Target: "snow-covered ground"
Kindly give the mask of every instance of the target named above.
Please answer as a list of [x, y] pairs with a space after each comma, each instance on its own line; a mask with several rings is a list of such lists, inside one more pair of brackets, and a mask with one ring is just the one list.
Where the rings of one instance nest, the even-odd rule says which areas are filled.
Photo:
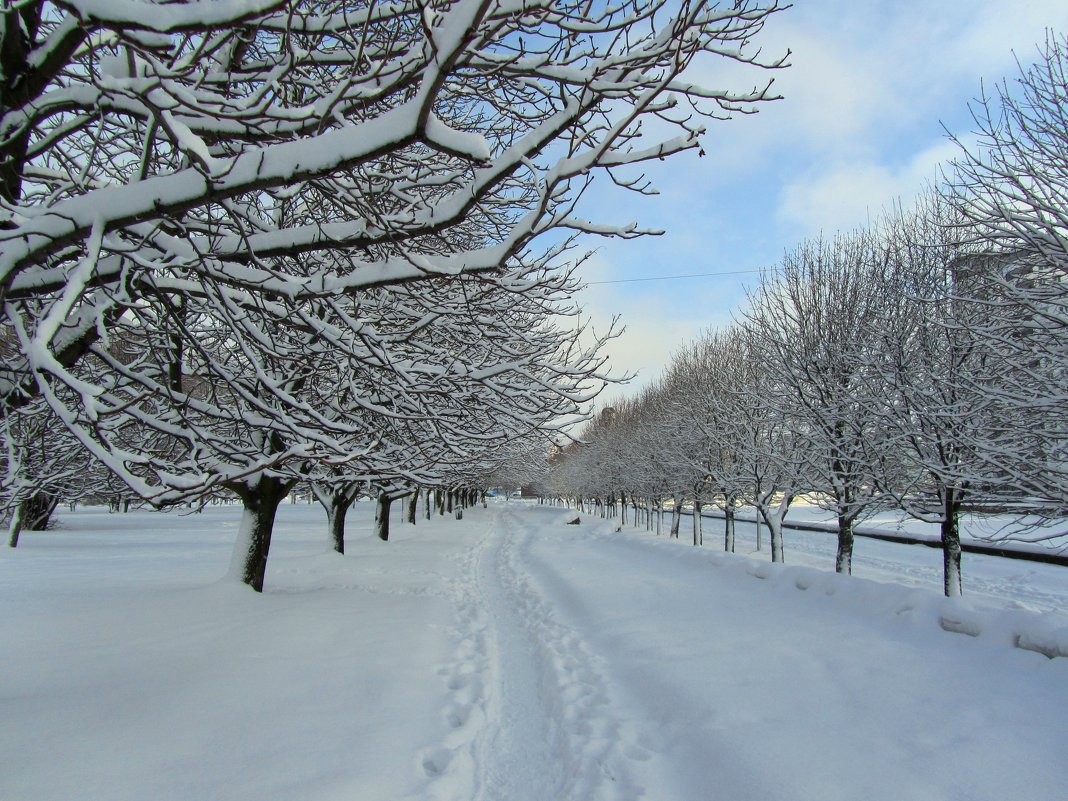
[[[0, 798], [14, 800], [220, 799], [553, 801], [567, 799], [682, 801], [1060, 799], [1068, 786], [1068, 661], [1013, 646], [1068, 649], [1068, 569], [1053, 566], [966, 556], [966, 599], [954, 603], [938, 596], [940, 555], [933, 549], [860, 541], [853, 579], [831, 574], [833, 536], [787, 532], [785, 568], [757, 556], [719, 554], [715, 521], [708, 520], [703, 549], [591, 518], [569, 527], [563, 510], [505, 502], [411, 527], [396, 522], [389, 544], [370, 537], [370, 506], [361, 503], [350, 514], [346, 557], [328, 551], [324, 514], [313, 506], [282, 506], [263, 596], [224, 581], [239, 515], [232, 506], [187, 516], [142, 512], [114, 515], [95, 509], [62, 514], [59, 531], [24, 535], [18, 550], [0, 553]], [[742, 526], [738, 550], [753, 550], [752, 529]]]
[[[1068, 568], [1036, 562], [969, 553], [962, 555], [963, 590], [971, 603], [979, 606], [1068, 612]], [[854, 542], [853, 575], [878, 581], [931, 589], [939, 593], [944, 584], [941, 548], [906, 545], [857, 536]], [[783, 533], [786, 564], [833, 570], [837, 545], [836, 534], [787, 529]], [[905, 535], [938, 543], [938, 526], [901, 518], [889, 513], [864, 522], [857, 529]], [[757, 553], [756, 528], [752, 523], [738, 523], [736, 534], [736, 552], [770, 559], [769, 533], [765, 525], [761, 538], [762, 553]], [[799, 503], [790, 508], [787, 523], [833, 523], [833, 516], [817, 507]], [[702, 522], [705, 548], [723, 547], [723, 518], [706, 516]], [[988, 536], [997, 532], [1014, 533], [1008, 520], [997, 523], [966, 518], [963, 524]], [[685, 514], [681, 524], [680, 540], [692, 541], [692, 516]], [[1004, 547], [1058, 552], [1050, 547], [1009, 541]], [[961, 532], [963, 541], [986, 544], [991, 542], [969, 534], [967, 528]], [[1068, 529], [1068, 524], [1046, 527], [1058, 531]], [[740, 514], [756, 519], [752, 510], [743, 510]], [[671, 521], [669, 512], [664, 521]]]

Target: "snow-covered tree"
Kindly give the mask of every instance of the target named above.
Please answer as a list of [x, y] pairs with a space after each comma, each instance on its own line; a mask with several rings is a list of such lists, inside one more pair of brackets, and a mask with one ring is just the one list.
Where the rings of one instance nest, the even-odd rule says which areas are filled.
[[720, 469], [722, 434], [716, 415], [726, 397], [717, 382], [718, 376], [711, 362], [714, 358], [706, 339], [702, 338], [679, 349], [674, 355], [665, 373], [662, 404], [675, 424], [666, 428], [662, 441], [673, 468], [672, 473], [677, 487], [684, 488], [693, 505], [693, 541], [695, 545], [703, 544], [703, 536], [701, 510], [721, 488]]
[[987, 313], [986, 304], [976, 300], [978, 286], [968, 278], [972, 266], [986, 258], [959, 242], [960, 221], [936, 195], [925, 196], [915, 211], [888, 220], [884, 233], [892, 278], [880, 330], [884, 341], [878, 353], [883, 374], [877, 384], [887, 390], [884, 403], [874, 406], [884, 413], [887, 446], [880, 451], [880, 485], [910, 516], [940, 524], [944, 561], [944, 593], [958, 596], [961, 591], [959, 516], [966, 502], [1010, 497], [1014, 491], [1001, 472], [990, 468], [1003, 421], [992, 405], [995, 389], [988, 366], [999, 357], [971, 334]]
[[[405, 427], [422, 420], [454, 452], [538, 426], [583, 403], [582, 380], [597, 368], [595, 357], [536, 318], [570, 290], [569, 272], [556, 268], [571, 246], [570, 233], [637, 236], [638, 228], [584, 221], [575, 210], [594, 173], [609, 169], [618, 184], [642, 193], [648, 185], [629, 177], [632, 166], [698, 146], [705, 120], [767, 99], [767, 87], [740, 92], [701, 88], [682, 76], [701, 53], [757, 64], [750, 42], [776, 5], [742, 2], [724, 10], [690, 2], [671, 8], [644, 2], [600, 9], [565, 1], [532, 6], [462, 0], [432, 9], [410, 4], [237, 2], [121, 3], [66, 1], [4, 6], [2, 56], [0, 287], [5, 329], [20, 343], [20, 358], [4, 365], [2, 397], [9, 410], [42, 396], [92, 455], [157, 504], [226, 485], [246, 501], [242, 578], [260, 586], [274, 507], [309, 464], [350, 464], [389, 475], [409, 468], [394, 442], [345, 426], [343, 401]], [[496, 332], [487, 348], [452, 351], [413, 343], [413, 330], [458, 331]], [[145, 349], [130, 361], [110, 357], [107, 342], [117, 334]], [[448, 398], [477, 399], [477, 414], [442, 414]], [[471, 291], [493, 298], [495, 312], [469, 302]], [[565, 233], [546, 248], [535, 241], [554, 231]], [[511, 297], [525, 307], [510, 318]], [[416, 298], [429, 299], [420, 319]]]
[[872, 380], [871, 355], [880, 343], [879, 316], [887, 290], [885, 258], [874, 237], [863, 231], [805, 243], [785, 255], [777, 271], [764, 274], [758, 288], [750, 294], [746, 319], [757, 360], [772, 372], [785, 393], [774, 397], [783, 402], [776, 411], [786, 419], [796, 437], [803, 442], [805, 489], [836, 514], [838, 523], [837, 572], [851, 573], [854, 523], [877, 503], [870, 452], [882, 444], [876, 432], [876, 401], [885, 394]]
[[[3, 11], [2, 217], [0, 281], [7, 316], [22, 332], [33, 375], [18, 386], [28, 392], [40, 381], [78, 383], [67, 369], [120, 311], [147, 293], [188, 294], [204, 283], [264, 298], [316, 297], [434, 276], [487, 271], [507, 288], [515, 276], [499, 268], [529, 259], [533, 239], [556, 228], [630, 237], [638, 229], [589, 223], [573, 213], [596, 168], [617, 170], [698, 146], [705, 116], [748, 107], [768, 96], [765, 88], [740, 93], [702, 88], [681, 77], [688, 64], [702, 52], [753, 63], [749, 43], [775, 5], [744, 2], [726, 10], [691, 2], [672, 9], [645, 2], [596, 9], [575, 2], [527, 5], [460, 0], [443, 6], [258, 2], [97, 3], [87, 0], [6, 5]], [[654, 115], [668, 136], [646, 135], [641, 123]], [[320, 254], [309, 271], [303, 255]], [[620, 179], [639, 192], [646, 185]]]
[[54, 510], [61, 500], [75, 500], [83, 494], [92, 463], [83, 449], [79, 448], [45, 404], [38, 402], [26, 406], [6, 416], [2, 423], [6, 449], [0, 456], [0, 520], [8, 519], [8, 545], [17, 548], [21, 530], [39, 531], [46, 528]]
[[797, 495], [810, 488], [804, 471], [807, 455], [805, 451], [806, 438], [796, 430], [796, 422], [784, 409], [784, 399], [789, 398], [789, 389], [782, 381], [776, 365], [763, 363], [760, 350], [756, 344], [758, 337], [746, 326], [740, 326], [742, 360], [737, 375], [735, 408], [740, 439], [738, 449], [738, 470], [746, 493], [743, 502], [754, 506], [770, 532], [772, 562], [784, 561], [782, 530], [786, 515]]
[[997, 85], [992, 95], [984, 92], [973, 108], [977, 139], [974, 145], [959, 143], [962, 153], [953, 163], [945, 192], [959, 216], [953, 234], [986, 255], [959, 265], [969, 282], [968, 300], [983, 310], [969, 321], [968, 334], [990, 357], [977, 390], [985, 392], [1001, 425], [984, 452], [990, 467], [1019, 489], [1021, 508], [1057, 516], [1068, 513], [1068, 201], [1068, 35], [1049, 32], [1035, 64], [1022, 68], [1016, 81]]
[[744, 412], [738, 405], [744, 401], [743, 388], [748, 353], [743, 333], [737, 325], [720, 330], [706, 332], [696, 343], [694, 353], [696, 364], [694, 374], [700, 377], [701, 394], [692, 398], [695, 423], [699, 425], [707, 443], [709, 483], [713, 491], [712, 502], [724, 512], [724, 549], [729, 552], [735, 551], [735, 511], [740, 499], [747, 496], [746, 476], [743, 469], [745, 463], [739, 454], [747, 432], [743, 428]]

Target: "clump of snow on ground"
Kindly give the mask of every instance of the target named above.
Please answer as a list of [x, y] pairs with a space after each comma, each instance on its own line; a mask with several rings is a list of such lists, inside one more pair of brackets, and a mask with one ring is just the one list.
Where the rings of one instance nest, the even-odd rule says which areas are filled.
[[[45, 799], [452, 799], [456, 801], [796, 799], [1047, 799], [1060, 797], [1068, 780], [1062, 749], [1068, 729], [1068, 659], [1043, 656], [1066, 649], [1068, 570], [1056, 566], [967, 560], [964, 580], [1000, 591], [949, 602], [924, 581], [941, 563], [937, 550], [858, 541], [857, 566], [873, 577], [841, 577], [827, 571], [818, 534], [787, 533], [787, 566], [768, 564], [766, 553], [727, 555], [588, 517], [569, 527], [572, 512], [509, 502], [407, 527], [396, 518], [388, 544], [371, 536], [371, 505], [359, 503], [350, 514], [346, 556], [330, 552], [324, 515], [318, 506], [282, 505], [263, 596], [224, 578], [241, 511], [214, 506], [197, 515], [87, 510], [62, 514], [57, 531], [25, 534], [19, 548], [0, 554], [0, 799]], [[755, 550], [752, 532], [739, 525], [739, 551]], [[1006, 569], [1034, 580], [1006, 580]]]

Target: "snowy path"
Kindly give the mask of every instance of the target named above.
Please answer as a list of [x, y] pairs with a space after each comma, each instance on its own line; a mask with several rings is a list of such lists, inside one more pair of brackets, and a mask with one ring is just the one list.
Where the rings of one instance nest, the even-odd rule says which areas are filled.
[[548, 799], [580, 799], [620, 801], [637, 797], [640, 791], [626, 777], [626, 762], [646, 757], [642, 749], [627, 744], [611, 711], [599, 665], [576, 633], [556, 620], [552, 609], [527, 577], [530, 544], [539, 531], [528, 514], [498, 508], [493, 515], [484, 536], [466, 558], [465, 580], [460, 582], [459, 625], [456, 633], [461, 643], [454, 664], [442, 670], [452, 699], [448, 716], [458, 730], [476, 721], [478, 730], [469, 738], [449, 736], [441, 749], [428, 751], [428, 774], [443, 773], [457, 756], [474, 773], [470, 782], [446, 782], [439, 797], [483, 801], [544, 801]]

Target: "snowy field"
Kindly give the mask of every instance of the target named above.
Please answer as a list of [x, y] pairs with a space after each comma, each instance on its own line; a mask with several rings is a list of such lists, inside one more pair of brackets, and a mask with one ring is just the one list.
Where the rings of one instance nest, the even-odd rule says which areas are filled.
[[[1068, 793], [1068, 661], [1012, 646], [1068, 649], [1068, 569], [966, 554], [964, 601], [940, 598], [940, 553], [928, 548], [858, 540], [854, 578], [833, 575], [833, 536], [786, 532], [786, 568], [768, 564], [767, 555], [719, 554], [717, 521], [706, 520], [704, 549], [592, 520], [568, 527], [564, 510], [504, 503], [412, 527], [395, 522], [389, 544], [370, 538], [370, 505], [360, 503], [349, 515], [347, 556], [328, 551], [324, 514], [316, 506], [282, 506], [263, 596], [224, 580], [240, 510], [216, 506], [196, 515], [88, 510], [61, 514], [58, 531], [25, 534], [18, 550], [0, 553], [0, 798], [5, 801], [238, 799], [508, 801], [598, 800], [752, 801], [1048, 801]], [[739, 551], [753, 550], [752, 527], [739, 526]]]
[[[1068, 568], [1024, 560], [1010, 559], [966, 552], [962, 557], [964, 592], [971, 604], [986, 607], [1068, 612]], [[906, 545], [857, 536], [854, 541], [853, 576], [941, 592], [944, 583], [941, 548]], [[783, 533], [786, 564], [834, 570], [837, 544], [836, 534], [787, 529]], [[861, 523], [856, 530], [901, 534], [938, 543], [938, 527], [888, 513]], [[736, 536], [736, 552], [770, 560], [769, 534], [765, 525], [762, 532], [762, 553], [757, 553], [756, 528], [752, 523], [738, 522]], [[962, 521], [962, 541], [992, 545], [991, 540], [969, 535], [969, 527], [989, 536], [999, 533], [1015, 533], [1023, 540], [1029, 533], [1025, 531], [1014, 532], [1007, 519], [999, 525], [966, 517]], [[797, 502], [790, 510], [787, 522], [835, 524], [834, 516], [817, 507]], [[706, 511], [703, 523], [705, 548], [722, 548], [724, 521]], [[1001, 543], [1009, 549], [1063, 553], [1064, 539], [1058, 541], [1062, 549], [1016, 541]], [[686, 513], [680, 525], [680, 540], [692, 542], [692, 515]], [[747, 508], [739, 513], [755, 520], [755, 511]], [[1046, 529], [1060, 531], [1068, 528], [1064, 523]], [[669, 512], [665, 517], [665, 526], [671, 522]]]

